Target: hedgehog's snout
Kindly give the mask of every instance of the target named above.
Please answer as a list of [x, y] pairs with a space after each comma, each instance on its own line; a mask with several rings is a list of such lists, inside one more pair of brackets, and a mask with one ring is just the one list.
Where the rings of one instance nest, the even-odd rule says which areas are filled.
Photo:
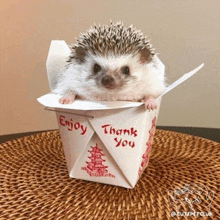
[[109, 75], [107, 75], [103, 76], [103, 78], [101, 79], [101, 83], [105, 88], [110, 89], [115, 89], [116, 87], [116, 83], [113, 77]]

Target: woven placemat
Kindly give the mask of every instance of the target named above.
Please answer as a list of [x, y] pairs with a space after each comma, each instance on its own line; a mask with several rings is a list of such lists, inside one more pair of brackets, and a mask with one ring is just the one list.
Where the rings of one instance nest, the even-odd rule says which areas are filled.
[[[4, 143], [0, 145], [0, 220], [10, 219], [21, 220], [25, 219], [32, 220], [58, 220], [62, 219], [81, 220], [88, 220], [97, 219], [110, 220], [121, 219], [125, 220], [152, 219], [193, 219], [197, 218], [202, 219], [220, 219], [220, 198], [219, 194], [220, 184], [220, 144], [201, 138], [179, 133], [160, 130], [157, 129], [152, 150], [149, 165], [145, 171], [134, 189], [127, 189], [120, 187], [73, 179], [69, 178], [65, 161], [62, 145], [58, 131], [51, 131], [25, 137]], [[181, 217], [178, 215], [186, 215]], [[208, 216], [198, 217], [202, 215]]]

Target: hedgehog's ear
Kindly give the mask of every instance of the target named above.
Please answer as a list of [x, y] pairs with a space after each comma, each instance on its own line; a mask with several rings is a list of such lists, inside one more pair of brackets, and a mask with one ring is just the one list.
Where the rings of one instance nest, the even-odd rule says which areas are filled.
[[143, 64], [150, 62], [152, 60], [152, 56], [150, 50], [148, 48], [144, 48], [139, 51], [140, 57], [140, 62]]
[[76, 57], [78, 58], [80, 62], [84, 62], [85, 60], [86, 52], [84, 48], [80, 46], [76, 48], [75, 49]]

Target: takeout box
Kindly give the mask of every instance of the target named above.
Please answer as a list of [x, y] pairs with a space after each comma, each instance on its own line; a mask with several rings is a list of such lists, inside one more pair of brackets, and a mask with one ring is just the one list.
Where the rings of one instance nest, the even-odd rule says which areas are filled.
[[[158, 109], [151, 111], [146, 111], [144, 107], [143, 103], [122, 101], [110, 102], [96, 102], [81, 100], [77, 100], [72, 104], [60, 104], [58, 100], [61, 96], [53, 94], [48, 94], [36, 99], [49, 110], [55, 110], [56, 114], [63, 146], [69, 174], [70, 177], [80, 179], [121, 186], [128, 188], [133, 188], [148, 164], [159, 111], [162, 96], [187, 79], [203, 67], [203, 64], [182, 77], [166, 89], [162, 95], [157, 98]], [[47, 71], [50, 88], [53, 89], [56, 84], [58, 74], [64, 67], [70, 53], [70, 50], [65, 41], [51, 41], [47, 62]], [[160, 60], [158, 60], [158, 67], [159, 71], [164, 71], [164, 66]]]

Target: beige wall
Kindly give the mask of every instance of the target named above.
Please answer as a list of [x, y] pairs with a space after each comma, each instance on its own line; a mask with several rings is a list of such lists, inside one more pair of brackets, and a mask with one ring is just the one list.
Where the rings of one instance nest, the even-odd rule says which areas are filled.
[[64, 39], [69, 43], [74, 41], [81, 31], [85, 31], [92, 23], [109, 23], [110, 18], [114, 21], [121, 20], [127, 25], [133, 24], [151, 38], [153, 44], [165, 65], [169, 84], [177, 79], [184, 73], [204, 62], [205, 66], [198, 74], [163, 98], [158, 125], [179, 126], [213, 127], [220, 128], [220, 103], [219, 99], [220, 95], [220, 57], [219, 53], [220, 45], [220, 4], [218, 0], [192, 0], [178, 1], [174, 0], [156, 1], [139, 0], [135, 1], [128, 0], [90, 1], [59, 0], [55, 1], [43, 0], [8, 0], [7, 3], [0, 2], [1, 16], [1, 28], [0, 87], [0, 134], [6, 134], [57, 128], [54, 112], [43, 111], [43, 107], [35, 100], [40, 96], [49, 92], [49, 88], [46, 74], [45, 63], [51, 39]]

